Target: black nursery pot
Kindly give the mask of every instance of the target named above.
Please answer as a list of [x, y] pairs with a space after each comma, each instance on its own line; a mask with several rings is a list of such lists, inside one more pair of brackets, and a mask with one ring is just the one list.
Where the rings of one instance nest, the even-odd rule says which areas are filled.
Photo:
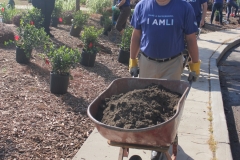
[[70, 31], [70, 35], [76, 37], [78, 37], [80, 35], [81, 29], [82, 28], [78, 27], [75, 28], [73, 24]]
[[51, 72], [50, 73], [50, 89], [51, 93], [58, 94], [63, 94], [67, 93], [67, 91], [69, 83], [69, 74], [65, 75], [58, 74]]
[[104, 29], [103, 34], [107, 36], [108, 36], [108, 32], [110, 32], [112, 27], [110, 25], [108, 28]]
[[59, 23], [59, 18], [55, 17], [52, 17], [52, 21], [51, 26], [53, 27], [57, 27]]
[[21, 48], [17, 46], [16, 49], [16, 61], [19, 63], [24, 64], [28, 64], [30, 61], [31, 54], [32, 50], [29, 50], [28, 53], [23, 49], [21, 49]]
[[81, 54], [80, 64], [85, 65], [83, 66], [93, 67], [94, 66], [97, 53], [89, 53], [84, 50], [83, 50]]
[[118, 57], [118, 62], [126, 64], [129, 64], [130, 52], [129, 51], [125, 51], [121, 49], [120, 49]]

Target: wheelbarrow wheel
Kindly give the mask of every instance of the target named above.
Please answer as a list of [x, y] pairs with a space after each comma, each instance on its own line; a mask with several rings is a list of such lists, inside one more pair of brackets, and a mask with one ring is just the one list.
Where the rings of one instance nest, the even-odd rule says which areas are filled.
[[159, 159], [161, 156], [162, 152], [152, 151], [151, 154], [151, 160], [159, 160]]

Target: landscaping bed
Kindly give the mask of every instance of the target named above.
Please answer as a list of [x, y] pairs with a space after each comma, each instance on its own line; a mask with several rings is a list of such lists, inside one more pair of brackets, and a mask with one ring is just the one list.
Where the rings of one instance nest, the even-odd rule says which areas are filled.
[[[100, 40], [98, 45], [100, 50], [96, 58], [96, 62], [94, 67], [85, 67], [79, 64], [75, 69], [71, 70], [72, 79], [69, 84], [68, 93], [63, 95], [55, 95], [50, 92], [49, 84], [50, 82], [50, 66], [37, 54], [41, 48], [33, 51], [31, 61], [29, 65], [23, 65], [16, 62], [15, 50], [15, 46], [8, 46], [0, 45], [0, 139], [0, 159], [72, 159], [94, 128], [93, 124], [87, 116], [86, 111], [88, 106], [114, 79], [124, 77], [130, 77], [127, 65], [122, 64], [117, 61], [121, 38], [118, 34], [109, 34], [109, 36], [100, 35]], [[83, 49], [83, 42], [77, 37], [73, 37], [69, 35], [71, 25], [64, 25], [60, 24], [57, 28], [51, 28], [51, 33], [56, 37], [51, 40], [58, 45], [66, 45], [72, 48]], [[94, 14], [90, 16], [88, 24], [101, 28], [99, 24], [100, 15]], [[222, 27], [222, 29], [237, 28], [238, 24], [231, 23]], [[16, 27], [12, 24], [6, 24], [9, 29], [16, 31]], [[203, 34], [213, 31], [206, 28], [202, 29]]]

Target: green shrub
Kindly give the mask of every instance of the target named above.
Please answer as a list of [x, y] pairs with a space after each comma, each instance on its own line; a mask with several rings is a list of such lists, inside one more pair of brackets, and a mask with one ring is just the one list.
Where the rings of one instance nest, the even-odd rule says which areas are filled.
[[27, 12], [23, 13], [22, 18], [22, 19], [24, 23], [22, 24], [34, 24], [36, 28], [40, 28], [43, 27], [43, 18], [41, 14], [41, 10], [36, 8], [31, 8], [33, 9], [29, 9]]
[[77, 50], [72, 49], [65, 46], [60, 46], [62, 47], [57, 48], [53, 45], [52, 45], [46, 50], [46, 54], [47, 60], [45, 57], [45, 62], [48, 63], [50, 62], [52, 68], [52, 72], [58, 74], [63, 74], [61, 75], [69, 74], [71, 68], [75, 68], [76, 65], [79, 61], [80, 56], [80, 52]]
[[57, 17], [57, 18], [61, 17], [63, 10], [63, 5], [62, 0], [56, 0], [54, 9], [52, 15], [52, 17]]
[[83, 49], [88, 52], [91, 53], [97, 53], [98, 49], [97, 48], [97, 42], [98, 38], [102, 32], [103, 30], [104, 29], [100, 29], [93, 27], [95, 26], [88, 26], [90, 27], [85, 26], [83, 32], [81, 36], [81, 40], [82, 40], [84, 44], [84, 48]]
[[122, 37], [121, 44], [121, 49], [125, 51], [130, 51], [131, 35], [132, 37], [133, 28], [131, 27], [127, 27], [124, 31], [124, 33]]
[[88, 0], [86, 5], [87, 5], [88, 8], [90, 8], [91, 12], [96, 13], [97, 13], [101, 14], [107, 10], [107, 8], [111, 8], [112, 4], [112, 0]]
[[80, 10], [76, 12], [75, 12], [73, 16], [73, 22], [72, 23], [74, 27], [76, 27], [83, 28], [83, 27], [86, 23], [89, 17], [89, 14], [85, 13], [84, 13]]
[[12, 18], [20, 12], [20, 11], [10, 7], [6, 7], [8, 6], [4, 3], [2, 3], [1, 5], [0, 3], [0, 7], [1, 11], [0, 9], [0, 14], [2, 17], [2, 19], [4, 23], [8, 23], [8, 24], [12, 23]]

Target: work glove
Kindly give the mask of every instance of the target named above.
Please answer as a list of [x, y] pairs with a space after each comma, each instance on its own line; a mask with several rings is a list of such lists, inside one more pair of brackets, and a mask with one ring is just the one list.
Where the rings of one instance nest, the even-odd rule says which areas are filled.
[[200, 73], [200, 69], [201, 61], [200, 60], [196, 63], [189, 62], [189, 67], [191, 72], [194, 72], [190, 74], [192, 75], [190, 76], [189, 77], [193, 80], [191, 81], [196, 82], [198, 80]]
[[112, 6], [112, 11], [118, 10], [119, 8], [117, 5], [117, 4], [114, 6]]
[[131, 76], [138, 77], [139, 72], [138, 63], [138, 59], [131, 59], [130, 57], [129, 64], [129, 71], [131, 75]]

